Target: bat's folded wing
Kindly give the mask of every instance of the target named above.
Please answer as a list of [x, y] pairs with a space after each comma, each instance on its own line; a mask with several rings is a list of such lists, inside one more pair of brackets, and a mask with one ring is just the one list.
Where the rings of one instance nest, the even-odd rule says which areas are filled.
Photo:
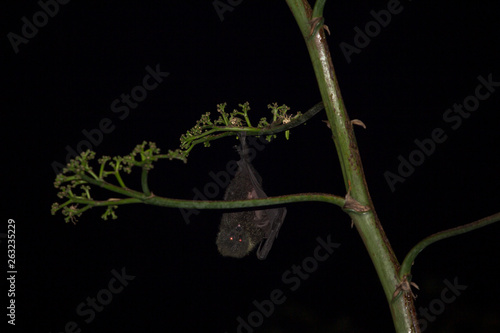
[[270, 227], [266, 233], [266, 235], [260, 244], [256, 254], [259, 260], [265, 260], [268, 254], [271, 249], [275, 239], [277, 238], [279, 231], [284, 220], [287, 212], [286, 208], [277, 208], [275, 209], [269, 209], [265, 211], [269, 219]]

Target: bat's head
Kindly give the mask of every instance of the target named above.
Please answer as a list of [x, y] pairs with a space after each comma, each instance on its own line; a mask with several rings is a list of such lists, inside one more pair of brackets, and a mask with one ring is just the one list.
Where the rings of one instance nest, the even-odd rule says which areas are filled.
[[219, 252], [224, 256], [232, 257], [237, 258], [241, 258], [249, 254], [249, 253], [256, 244], [252, 244], [251, 235], [238, 223], [235, 227], [231, 228], [221, 228], [220, 232], [218, 233], [216, 242]]

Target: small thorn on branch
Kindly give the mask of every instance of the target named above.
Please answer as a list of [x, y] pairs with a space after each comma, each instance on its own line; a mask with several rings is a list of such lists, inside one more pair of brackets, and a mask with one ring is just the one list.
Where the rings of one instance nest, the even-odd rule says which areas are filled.
[[343, 207], [344, 210], [353, 210], [357, 212], [363, 213], [364, 212], [370, 211], [370, 207], [363, 205], [360, 203], [350, 195], [351, 187], [350, 180], [349, 182], [349, 188], [348, 192], [345, 197], [345, 203]]
[[420, 290], [418, 286], [415, 282], [409, 282], [407, 277], [409, 276], [405, 274], [402, 281], [398, 284], [394, 293], [393, 294], [393, 301], [401, 292], [405, 293], [409, 293], [412, 297], [414, 299], [418, 298], [417, 297], [413, 292], [411, 287], [413, 286], [414, 287], [418, 290]]
[[366, 126], [361, 120], [357, 119], [353, 119], [352, 121], [351, 119], [351, 124], [360, 126], [364, 128], [365, 130], [366, 128]]
[[322, 26], [324, 30], [329, 34], [327, 35], [331, 35], [329, 28], [327, 25], [323, 24], [324, 20], [324, 18], [322, 17], [315, 17], [317, 18], [313, 18], [309, 23], [311, 26], [309, 37], [311, 37], [319, 30], [320, 26]]

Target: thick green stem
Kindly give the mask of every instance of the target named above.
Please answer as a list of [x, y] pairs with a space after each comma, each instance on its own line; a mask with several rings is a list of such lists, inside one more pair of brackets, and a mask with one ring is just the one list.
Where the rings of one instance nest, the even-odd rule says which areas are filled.
[[[401, 281], [398, 276], [399, 265], [383, 229], [375, 213], [366, 182], [353, 129], [344, 105], [337, 80], [323, 29], [313, 25], [322, 23], [322, 17], [312, 17], [312, 9], [306, 0], [286, 0], [300, 28], [308, 49], [322, 97], [343, 173], [346, 189], [350, 191], [352, 197], [362, 205], [370, 207], [370, 211], [363, 213], [348, 212], [352, 219], [369, 253], [383, 287], [392, 315], [395, 327], [397, 332], [419, 332], [415, 309], [412, 297], [407, 293], [393, 300], [393, 295]], [[315, 12], [320, 13], [323, 6], [318, 6]]]

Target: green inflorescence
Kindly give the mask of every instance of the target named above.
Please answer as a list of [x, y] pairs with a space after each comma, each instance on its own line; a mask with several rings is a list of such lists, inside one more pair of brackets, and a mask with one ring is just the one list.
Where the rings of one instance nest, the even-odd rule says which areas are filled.
[[[180, 150], [172, 151], [164, 155], [160, 155], [160, 149], [152, 142], [145, 142], [136, 146], [129, 155], [112, 157], [108, 156], [104, 156], [97, 160], [98, 168], [94, 169], [91, 164], [95, 158], [95, 152], [88, 150], [71, 160], [61, 173], [57, 175], [54, 183], [54, 187], [60, 190], [57, 195], [60, 199], [68, 199], [63, 203], [56, 202], [52, 206], [51, 213], [54, 215], [57, 211], [61, 210], [66, 222], [76, 222], [83, 212], [95, 206], [107, 206], [107, 210], [102, 216], [103, 220], [109, 217], [116, 219], [117, 217], [114, 211], [121, 199], [112, 198], [105, 201], [98, 201], [93, 199], [90, 193], [91, 185], [99, 185], [102, 187], [109, 185], [118, 187], [127, 190], [128, 188], [123, 180], [121, 172], [130, 174], [133, 167], [140, 167], [145, 174], [154, 167], [152, 163], [162, 158], [175, 159], [186, 161], [186, 157]], [[147, 184], [143, 184], [143, 189], [147, 189]], [[147, 182], [147, 177], [144, 177], [144, 182]]]
[[[197, 144], [202, 143], [206, 146], [209, 146], [211, 141], [224, 136], [234, 135], [240, 132], [246, 132], [252, 135], [259, 135], [276, 126], [285, 124], [301, 116], [300, 112], [293, 116], [287, 114], [290, 108], [285, 105], [280, 106], [276, 103], [268, 105], [272, 115], [272, 120], [270, 121], [266, 118], [261, 118], [257, 126], [253, 126], [247, 112], [251, 109], [248, 102], [239, 105], [240, 110], [235, 109], [230, 113], [225, 111], [227, 104], [223, 103], [217, 105], [218, 118], [214, 120], [210, 119], [211, 112], [204, 113], [201, 118], [197, 121], [195, 126], [182, 135], [180, 139], [181, 143], [180, 148], [184, 151], [187, 156], [193, 147]], [[268, 141], [276, 137], [276, 134], [265, 135]], [[286, 134], [288, 139], [288, 130]]]
[[[51, 214], [55, 214], [60, 210], [66, 221], [76, 223], [77, 219], [87, 210], [97, 206], [106, 207], [106, 211], [101, 217], [106, 220], [110, 218], [114, 219], [118, 218], [115, 212], [119, 205], [140, 202], [152, 196], [147, 180], [149, 171], [153, 168], [153, 163], [161, 159], [177, 159], [186, 163], [188, 154], [194, 146], [201, 143], [208, 147], [212, 140], [245, 132], [251, 135], [265, 135], [268, 141], [276, 137], [276, 132], [285, 131], [287, 139], [290, 123], [285, 129], [281, 127], [302, 116], [300, 112], [294, 116], [286, 115], [290, 108], [285, 105], [280, 106], [276, 103], [267, 106], [271, 111], [272, 119], [261, 118], [257, 126], [253, 126], [248, 115], [250, 109], [249, 102], [239, 104], [240, 110], [234, 110], [230, 113], [225, 111], [226, 103], [217, 105], [219, 117], [213, 121], [210, 117], [210, 112], [203, 114], [194, 127], [180, 137], [181, 147], [173, 151], [169, 150], [167, 154], [161, 154], [155, 143], [145, 141], [135, 147], [131, 153], [125, 156], [103, 156], [95, 162], [96, 153], [88, 150], [71, 160], [61, 173], [56, 176], [54, 185], [59, 191], [57, 195], [60, 199], [67, 199], [61, 203], [57, 202], [52, 205]], [[136, 191], [127, 187], [122, 177], [122, 173], [130, 174], [135, 166], [142, 170], [141, 179], [142, 192]], [[122, 198], [110, 198], [106, 200], [95, 200], [91, 195], [91, 185], [103, 188], [112, 192], [119, 194]]]

